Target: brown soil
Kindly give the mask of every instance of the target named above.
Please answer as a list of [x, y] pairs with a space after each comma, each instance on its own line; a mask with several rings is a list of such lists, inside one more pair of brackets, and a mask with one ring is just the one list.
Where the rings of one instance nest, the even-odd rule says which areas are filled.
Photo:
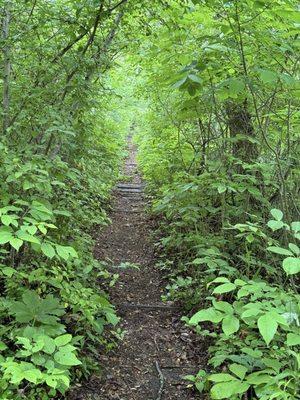
[[[165, 284], [160, 270], [155, 267], [154, 246], [150, 239], [151, 224], [144, 210], [146, 203], [142, 182], [136, 166], [136, 148], [129, 139], [129, 156], [125, 162], [124, 173], [131, 178], [129, 182], [120, 183], [114, 193], [114, 209], [111, 216], [113, 223], [99, 235], [95, 249], [96, 258], [106, 260], [112, 265], [112, 269], [120, 274], [120, 278], [110, 294], [111, 301], [115, 304], [119, 314], [122, 318], [121, 327], [125, 332], [124, 338], [116, 349], [109, 353], [99, 357], [104, 372], [102, 379], [94, 377], [84, 389], [72, 395], [72, 399], [115, 400], [179, 400], [201, 399], [200, 395], [187, 387], [187, 382], [182, 379], [184, 375], [196, 373], [206, 360], [206, 350], [180, 320], [182, 314], [176, 305], [163, 303], [161, 299]], [[124, 262], [135, 264], [140, 269], [132, 268], [120, 269], [116, 268]]]

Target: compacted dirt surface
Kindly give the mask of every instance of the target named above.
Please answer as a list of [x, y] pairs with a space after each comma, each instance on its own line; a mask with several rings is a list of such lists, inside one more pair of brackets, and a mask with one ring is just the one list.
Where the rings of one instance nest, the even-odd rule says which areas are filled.
[[86, 386], [72, 395], [72, 399], [95, 400], [186, 400], [202, 398], [192, 389], [188, 388], [183, 376], [197, 373], [205, 361], [206, 351], [193, 335], [180, 320], [183, 313], [175, 304], [162, 302], [161, 298], [165, 285], [161, 271], [155, 267], [154, 245], [151, 241], [151, 224], [145, 211], [146, 199], [143, 190], [143, 184], [136, 165], [136, 149], [129, 137], [129, 155], [125, 162], [124, 173], [129, 179], [118, 184], [115, 190], [113, 211], [111, 217], [113, 223], [98, 235], [95, 251], [96, 257], [100, 260], [106, 260], [113, 270], [121, 276], [111, 291], [110, 298], [121, 318], [121, 328], [124, 332], [124, 337], [113, 351], [99, 356], [99, 361], [103, 370], [102, 376], [93, 378]]

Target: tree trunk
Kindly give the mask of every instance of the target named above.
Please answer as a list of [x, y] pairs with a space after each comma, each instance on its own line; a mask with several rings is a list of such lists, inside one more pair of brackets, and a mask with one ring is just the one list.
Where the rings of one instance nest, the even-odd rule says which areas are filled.
[[[232, 151], [233, 156], [239, 159], [243, 162], [248, 163], [254, 162], [258, 156], [258, 150], [257, 145], [254, 141], [255, 137], [254, 129], [252, 123], [250, 114], [248, 110], [246, 100], [242, 104], [238, 104], [233, 102], [228, 103], [226, 109], [228, 120], [228, 125], [230, 133], [230, 137], [234, 140]], [[240, 165], [239, 172], [242, 172], [242, 169]]]
[[8, 41], [9, 36], [10, 16], [10, 11], [9, 2], [5, 2], [3, 9], [2, 34], [2, 39], [4, 43], [3, 48], [3, 64], [4, 62], [3, 69], [3, 133], [6, 134], [9, 126], [10, 114], [9, 115], [10, 103], [10, 73], [11, 69], [10, 56], [10, 49]]

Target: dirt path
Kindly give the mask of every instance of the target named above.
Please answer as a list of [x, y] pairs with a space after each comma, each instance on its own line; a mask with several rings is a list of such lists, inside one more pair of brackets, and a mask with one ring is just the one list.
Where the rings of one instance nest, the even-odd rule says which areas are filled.
[[111, 291], [111, 301], [115, 304], [119, 314], [122, 318], [121, 328], [126, 332], [124, 338], [114, 351], [100, 357], [100, 361], [104, 369], [105, 376], [101, 383], [96, 381], [88, 385], [91, 389], [89, 396], [84, 398], [99, 400], [187, 400], [199, 398], [192, 390], [186, 388], [186, 381], [183, 381], [182, 376], [196, 372], [200, 368], [199, 349], [197, 349], [198, 359], [196, 358], [190, 334], [180, 321], [181, 313], [173, 304], [162, 304], [161, 297], [165, 285], [162, 281], [161, 272], [154, 268], [154, 247], [150, 240], [150, 234], [151, 226], [144, 211], [145, 201], [142, 182], [136, 166], [136, 149], [129, 139], [129, 156], [126, 160], [124, 174], [130, 177], [128, 182], [120, 183], [116, 189], [112, 219], [112, 223], [98, 238], [95, 250], [97, 258], [108, 261], [112, 266], [118, 266], [125, 262], [137, 265], [139, 269], [134, 268], [118, 269], [120, 276], [117, 284]]

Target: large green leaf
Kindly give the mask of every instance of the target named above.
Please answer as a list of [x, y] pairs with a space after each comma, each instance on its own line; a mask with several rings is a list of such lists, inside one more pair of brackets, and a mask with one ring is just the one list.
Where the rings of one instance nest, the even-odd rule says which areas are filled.
[[225, 283], [223, 284], [218, 286], [213, 290], [213, 294], [221, 294], [230, 292], [236, 289], [236, 285], [233, 283]]
[[201, 310], [199, 311], [190, 318], [189, 322], [191, 325], [195, 325], [199, 323], [199, 322], [208, 321], [215, 323], [217, 323], [221, 321], [224, 315], [212, 307], [207, 309]]
[[56, 254], [55, 251], [54, 247], [49, 243], [47, 242], [43, 242], [41, 246], [41, 250], [48, 258], [52, 259], [55, 255]]
[[54, 354], [54, 358], [56, 362], [62, 365], [67, 366], [74, 366], [79, 365], [82, 363], [81, 362], [76, 356], [72, 350], [70, 349], [68, 345], [60, 348], [59, 351]]
[[283, 268], [287, 275], [292, 275], [296, 274], [300, 272], [300, 258], [292, 257], [287, 257], [283, 262]]
[[234, 398], [235, 395], [239, 395], [244, 393], [249, 389], [250, 385], [247, 383], [236, 380], [236, 381], [223, 382], [215, 384], [212, 388], [211, 391], [211, 398], [216, 400], [221, 399], [229, 399]]
[[269, 344], [273, 338], [276, 332], [278, 327], [278, 322], [274, 319], [274, 315], [270, 312], [263, 315], [258, 319], [257, 323], [259, 331], [268, 346]]
[[228, 336], [238, 331], [240, 326], [239, 321], [235, 316], [231, 315], [228, 315], [223, 319], [222, 324], [222, 329], [224, 333]]

